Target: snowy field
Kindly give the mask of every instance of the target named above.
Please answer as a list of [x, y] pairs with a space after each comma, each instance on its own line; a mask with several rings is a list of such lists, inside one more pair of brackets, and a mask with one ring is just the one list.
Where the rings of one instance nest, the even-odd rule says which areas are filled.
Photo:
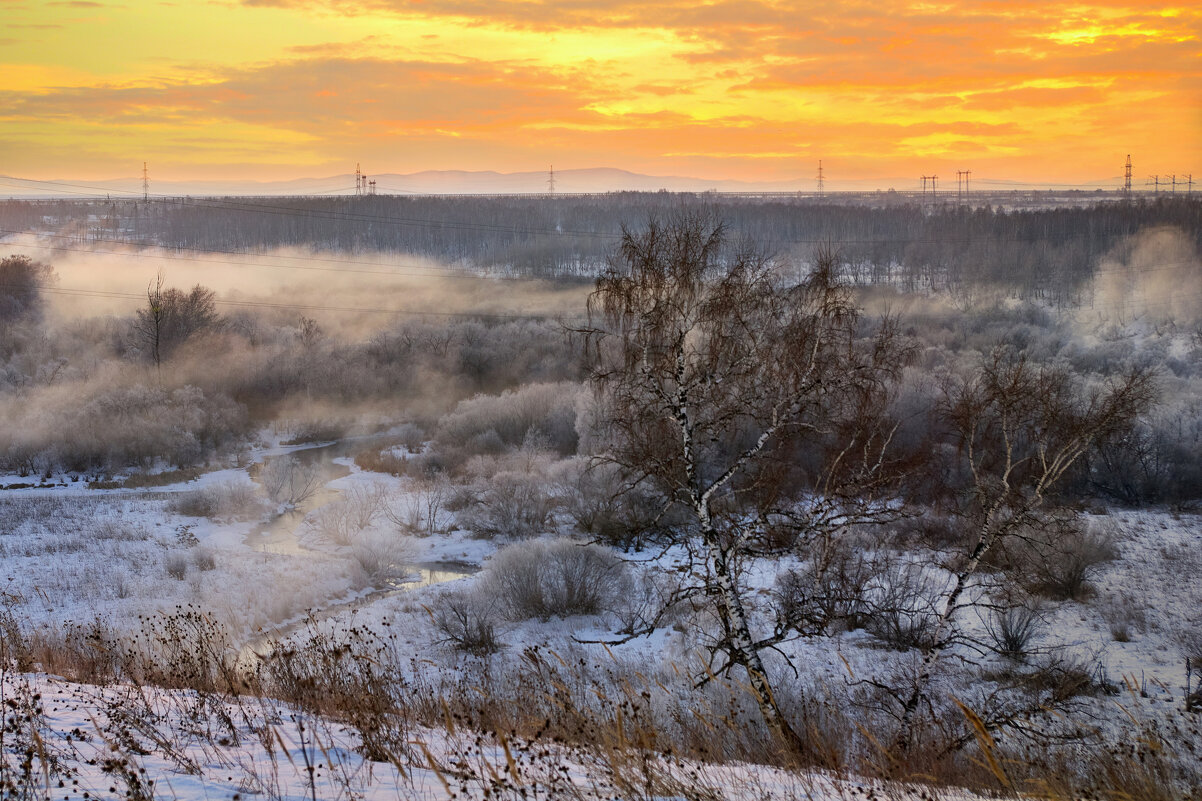
[[[0, 585], [8, 618], [37, 627], [134, 633], [184, 610], [198, 610], [222, 632], [222, 647], [250, 666], [280, 650], [354, 635], [387, 639], [398, 679], [434, 698], [449, 697], [467, 687], [519, 687], [534, 665], [564, 666], [555, 678], [592, 688], [641, 681], [656, 715], [668, 718], [692, 704], [704, 719], [752, 719], [751, 707], [723, 714], [721, 692], [694, 694], [690, 678], [703, 663], [704, 634], [679, 620], [643, 637], [617, 638], [621, 622], [614, 613], [498, 621], [495, 653], [476, 657], [452, 646], [434, 612], [487, 580], [491, 558], [505, 541], [474, 537], [443, 509], [427, 527], [432, 537], [398, 533], [398, 524], [422, 504], [412, 480], [359, 469], [343, 447], [262, 449], [246, 466], [210, 472], [193, 481], [142, 490], [91, 490], [65, 476], [54, 488], [18, 488], [0, 492]], [[40, 694], [42, 745], [54, 766], [54, 797], [150, 797], [397, 798], [519, 797], [526, 786], [539, 797], [920, 798], [925, 791], [759, 767], [688, 762], [650, 756], [615, 769], [614, 754], [518, 741], [457, 727], [406, 723], [404, 759], [393, 763], [364, 760], [361, 731], [280, 701], [116, 685], [95, 688], [42, 673], [5, 673], [6, 699]], [[1107, 531], [1118, 553], [1091, 575], [1089, 594], [1045, 609], [1033, 647], [1055, 647], [1091, 672], [1096, 685], [1113, 689], [1081, 698], [1073, 722], [1119, 740], [1130, 735], [1130, 721], [1162, 731], [1187, 731], [1195, 724], [1181, 712], [1186, 690], [1185, 657], [1196, 645], [1185, 634], [1202, 626], [1202, 522], [1196, 516], [1154, 512], [1093, 514], [1089, 525]], [[783, 657], [768, 663], [793, 703], [804, 697], [835, 709], [869, 701], [863, 681], [912, 669], [913, 654], [887, 648], [861, 628], [841, 635], [792, 640], [781, 648], [799, 670], [793, 679]], [[294, 467], [312, 467], [312, 492], [297, 503], [272, 504], [264, 490], [265, 470], [273, 459], [295, 459]], [[990, 695], [966, 668], [952, 668], [942, 680], [948, 693], [980, 703]], [[680, 553], [650, 550], [625, 555], [640, 573], [670, 572]], [[746, 575], [766, 596], [785, 561], [753, 564]], [[196, 517], [184, 501], [197, 492], [227, 503]], [[351, 502], [376, 508], [349, 528], [344, 522]], [[135, 795], [137, 784], [154, 778], [154, 794]], [[639, 770], [648, 784], [631, 790]]]

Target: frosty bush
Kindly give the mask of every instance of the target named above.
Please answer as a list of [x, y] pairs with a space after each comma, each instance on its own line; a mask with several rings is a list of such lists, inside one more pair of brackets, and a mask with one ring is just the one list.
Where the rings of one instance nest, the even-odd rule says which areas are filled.
[[268, 496], [274, 503], [289, 506], [295, 506], [312, 496], [320, 487], [320, 470], [316, 464], [305, 464], [293, 456], [270, 459], [264, 466], [259, 475], [259, 480]]
[[205, 548], [200, 548], [195, 551], [193, 555], [193, 563], [199, 571], [205, 572], [214, 570], [216, 567], [216, 558], [212, 551]]
[[1101, 565], [1116, 558], [1118, 554], [1110, 528], [1075, 527], [1054, 541], [1035, 545], [1038, 555], [1035, 562], [1034, 589], [1049, 597], [1060, 600], [1077, 600], [1087, 593], [1089, 579], [1100, 569]]
[[131, 466], [150, 468], [163, 463], [181, 468], [195, 465], [240, 441], [248, 432], [246, 410], [225, 395], [188, 386], [169, 391], [161, 386], [131, 385], [81, 387], [77, 393], [53, 395], [45, 403], [14, 409], [8, 425], [0, 434], [0, 453], [6, 454], [0, 465], [20, 470], [37, 464], [40, 469], [53, 467], [72, 472], [114, 471]]
[[264, 510], [262, 501], [253, 486], [231, 482], [226, 482], [221, 484], [176, 494], [167, 505], [171, 512], [185, 516], [204, 517], [221, 521], [244, 520], [254, 519], [260, 516]]
[[883, 567], [879, 560], [844, 539], [835, 539], [827, 549], [795, 568], [784, 571], [777, 576], [774, 597], [777, 614], [787, 626], [804, 634], [824, 633], [837, 625], [850, 629], [860, 628], [869, 609], [868, 595]]
[[306, 521], [309, 528], [327, 540], [338, 545], [351, 545], [356, 542], [360, 533], [371, 525], [383, 508], [384, 489], [380, 486], [356, 484], [345, 490], [340, 497], [316, 510]]
[[438, 599], [432, 612], [432, 618], [435, 628], [444, 636], [445, 640], [461, 650], [478, 655], [493, 653], [500, 648], [495, 631], [495, 603], [480, 590], [470, 590], [465, 592], [454, 592], [445, 594]]
[[415, 536], [431, 536], [439, 531], [438, 518], [445, 505], [450, 492], [449, 484], [442, 476], [429, 479], [412, 481], [394, 504], [384, 506], [384, 511], [389, 520], [402, 532]]
[[867, 631], [891, 647], [901, 650], [930, 648], [934, 640], [938, 617], [935, 601], [938, 591], [921, 568], [913, 565], [900, 564], [891, 566], [873, 580], [872, 587], [865, 593], [866, 607], [864, 626]]
[[454, 411], [442, 418], [439, 423], [437, 438], [441, 447], [480, 452], [520, 447], [531, 432], [538, 431], [550, 447], [561, 455], [569, 455], [575, 452], [578, 440], [576, 429], [576, 398], [580, 391], [579, 385], [567, 382], [553, 384], [532, 384], [496, 396], [482, 395], [460, 402]]
[[188, 566], [187, 557], [181, 553], [172, 553], [167, 556], [165, 564], [165, 568], [168, 575], [177, 580], [182, 580], [186, 577]]
[[382, 532], [368, 532], [359, 534], [351, 545], [351, 554], [370, 583], [379, 584], [403, 578], [407, 575], [416, 550], [409, 538]]
[[509, 618], [517, 620], [532, 618], [546, 620], [554, 616], [593, 615], [613, 608], [625, 585], [626, 564], [609, 549], [591, 545], [581, 545], [568, 540], [544, 541], [538, 540], [509, 546], [501, 550], [489, 561], [483, 583], [484, 591], [493, 598]]
[[589, 464], [582, 458], [565, 464], [560, 481], [560, 491], [565, 510], [581, 533], [590, 535], [598, 541], [628, 550], [633, 547], [641, 547], [658, 522], [662, 522], [665, 502], [648, 487], [630, 479], [617, 466], [610, 464]]
[[1035, 603], [1002, 609], [996, 609], [985, 620], [985, 625], [992, 648], [997, 653], [1009, 659], [1019, 662], [1025, 661], [1030, 651], [1031, 645], [1042, 629], [1043, 620], [1040, 608]]
[[543, 476], [513, 471], [502, 471], [493, 475], [476, 497], [474, 503], [459, 514], [459, 524], [479, 538], [505, 537], [515, 539], [524, 539], [550, 532], [556, 500], [548, 491]]

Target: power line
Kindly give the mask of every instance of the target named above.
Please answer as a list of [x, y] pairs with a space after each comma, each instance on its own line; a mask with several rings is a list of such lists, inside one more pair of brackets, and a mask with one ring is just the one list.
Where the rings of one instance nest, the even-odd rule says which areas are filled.
[[[56, 244], [6, 243], [14, 247], [53, 251], [62, 251], [93, 255], [173, 261], [185, 261], [204, 264], [221, 264], [253, 268], [257, 267], [354, 274], [379, 275], [387, 277], [420, 278], [438, 278], [493, 281], [538, 282], [550, 279], [533, 276], [488, 275], [453, 271], [442, 273], [413, 273], [388, 270], [376, 270], [283, 264], [273, 264], [189, 256], [171, 255], [172, 248], [162, 252], [138, 252], [105, 250]], [[1192, 261], [1163, 262], [1157, 266], [1137, 268], [1123, 267], [1107, 270], [1094, 269], [1088, 276], [1094, 278], [1099, 276], [1153, 273], [1196, 264]], [[243, 255], [253, 258], [283, 258], [344, 264], [370, 264], [368, 262], [310, 257], [263, 254], [246, 254], [236, 251], [207, 250], [198, 248], [179, 248], [196, 254]], [[43, 236], [75, 241], [75, 236], [47, 234]], [[0, 234], [24, 234], [27, 232], [17, 232], [0, 229]]]
[[[442, 317], [476, 319], [553, 320], [568, 319], [564, 316], [543, 313], [487, 312], [459, 312], [398, 309], [358, 306], [343, 306], [319, 304], [297, 304], [215, 299], [214, 303], [225, 306], [304, 311], [371, 313], [407, 316]], [[72, 297], [90, 297], [142, 301], [147, 300], [144, 294], [65, 287], [29, 287], [25, 285], [0, 284], [0, 288], [13, 289], [29, 292], [41, 292]]]
[[[544, 281], [563, 276], [537, 276], [490, 274], [455, 270], [451, 268], [421, 268], [427, 272], [406, 272], [398, 270], [332, 266], [326, 267], [301, 264], [282, 264], [247, 261], [255, 259], [277, 259], [335, 265], [372, 265], [376, 262], [349, 259], [264, 253], [179, 246], [167, 246], [149, 242], [132, 242], [127, 240], [90, 237], [85, 241], [136, 247], [161, 252], [143, 252], [116, 250], [100, 250], [93, 247], [72, 247], [66, 244], [45, 244], [7, 241], [8, 246], [119, 257], [187, 261], [202, 263], [353, 274], [378, 275], [390, 277], [439, 278], [470, 280], [531, 282]], [[823, 238], [782, 240], [786, 244], [876, 245], [885, 244], [933, 244], [970, 245], [978, 241], [972, 238], [952, 239], [914, 239], [836, 240]], [[0, 229], [0, 235], [17, 236], [32, 236], [76, 242], [82, 241], [78, 236], [7, 229]], [[220, 259], [173, 255], [180, 252], [207, 255], [245, 257], [249, 260]], [[1020, 238], [989, 238], [991, 242], [1028, 242]], [[1093, 275], [1124, 272], [1128, 267], [1112, 271], [1094, 270]], [[1179, 266], [1188, 262], [1171, 263]]]
[[[164, 196], [151, 197], [150, 202], [186, 207], [195, 206], [287, 216], [293, 216], [341, 222], [354, 221], [404, 226], [421, 226], [498, 233], [559, 236], [563, 235], [609, 239], [618, 239], [623, 235], [619, 232], [578, 231], [563, 229], [544, 229], [453, 220], [388, 216], [336, 210], [310, 209], [261, 203], [240, 202], [222, 198], [184, 198]], [[62, 184], [68, 186], [104, 191], [96, 187]], [[87, 197], [101, 198], [90, 193], [69, 192]], [[0, 176], [11, 180], [26, 181], [35, 180]], [[0, 179], [0, 185], [19, 186], [5, 183]], [[50, 183], [54, 182], [37, 181], [37, 183]]]
[[[86, 241], [132, 246], [147, 249], [161, 249], [164, 253], [147, 253], [74, 247], [56, 244], [48, 245], [16, 242], [5, 243], [15, 247], [27, 247], [47, 250], [127, 257], [190, 261], [209, 263], [326, 272], [424, 278], [444, 278], [472, 280], [534, 281], [545, 280], [534, 276], [489, 275], [455, 270], [451, 268], [423, 268], [430, 272], [405, 272], [387, 269], [371, 269], [310, 266], [302, 264], [276, 264], [168, 255], [180, 251], [201, 254], [244, 256], [254, 259], [265, 258], [336, 264], [369, 265], [375, 262], [307, 256], [296, 256], [281, 254], [259, 254], [251, 252], [200, 248], [181, 246], [165, 246], [155, 243], [139, 242], [93, 237]], [[0, 234], [18, 236], [28, 235], [79, 242], [78, 236], [0, 229]]]

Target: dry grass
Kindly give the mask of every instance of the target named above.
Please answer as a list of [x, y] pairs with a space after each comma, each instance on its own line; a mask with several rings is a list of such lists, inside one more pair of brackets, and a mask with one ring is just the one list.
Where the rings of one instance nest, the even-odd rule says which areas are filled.
[[[780, 699], [814, 743], [819, 763], [801, 764], [780, 749], [760, 723], [754, 701], [739, 683], [715, 680], [696, 690], [683, 668], [652, 674], [582, 649], [568, 653], [528, 647], [516, 661], [449, 674], [415, 671], [397, 635], [353, 625], [341, 628], [312, 624], [292, 646], [278, 647], [249, 667], [217, 624], [198, 609], [184, 608], [145, 621], [142, 632], [120, 638], [98, 626], [69, 628], [35, 637], [0, 624], [0, 650], [28, 665], [99, 685], [111, 705], [105, 711], [117, 758], [132, 758], [140, 751], [168, 756], [180, 771], [200, 771], [195, 742], [216, 750], [239, 737], [274, 737], [264, 719], [291, 720], [302, 740], [320, 726], [344, 726], [355, 732], [361, 755], [390, 764], [403, 776], [431, 769], [455, 792], [519, 798], [522, 790], [553, 798], [724, 798], [736, 767], [744, 762], [779, 768], [763, 798], [802, 798], [815, 766], [828, 769], [828, 776], [879, 778], [859, 783], [868, 798], [896, 780], [1060, 799], [1184, 801], [1200, 786], [1196, 755], [1189, 752], [1199, 735], [1196, 718], [1182, 715], [1156, 725], [1139, 717], [1137, 695], [1128, 700], [1130, 733], [1111, 742], [1090, 735], [1061, 747], [1028, 743], [987, 730], [971, 709], [962, 707], [972, 736], [966, 749], [941, 752], [937, 739], [908, 753], [904, 763], [891, 756], [864, 717], [813, 687], [806, 697]], [[138, 689], [153, 686], [189, 689], [191, 694], [166, 697]], [[186, 730], [171, 721], [186, 712]]]

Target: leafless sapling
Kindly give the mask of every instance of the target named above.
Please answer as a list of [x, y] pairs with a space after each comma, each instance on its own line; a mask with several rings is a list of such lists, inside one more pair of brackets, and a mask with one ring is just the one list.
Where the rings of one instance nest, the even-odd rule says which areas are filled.
[[1156, 392], [1153, 372], [1137, 369], [1111, 379], [1103, 385], [1087, 389], [1065, 366], [1033, 365], [1022, 353], [998, 347], [969, 378], [946, 385], [941, 412], [968, 479], [958, 515], [971, 536], [963, 553], [953, 561], [931, 634], [922, 651], [917, 677], [907, 692], [898, 694], [900, 727], [894, 745], [898, 751], [910, 749], [919, 712], [940, 658], [962, 639], [960, 612], [981, 602], [972, 588], [983, 562], [991, 552], [1031, 533], [1052, 529], [1055, 522], [1049, 514], [1048, 495], [1099, 438], [1111, 436], [1128, 426], [1155, 401]]

